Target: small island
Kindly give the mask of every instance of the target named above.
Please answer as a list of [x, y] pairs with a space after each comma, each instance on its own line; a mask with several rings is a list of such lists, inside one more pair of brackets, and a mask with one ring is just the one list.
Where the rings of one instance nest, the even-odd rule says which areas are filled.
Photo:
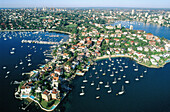
[[[95, 64], [95, 61], [106, 58], [119, 57], [127, 57], [132, 59], [136, 61], [140, 64], [147, 67], [154, 68], [158, 68], [163, 67], [166, 63], [170, 62], [170, 41], [162, 37], [155, 36], [151, 33], [140, 30], [134, 30], [132, 25], [128, 28], [122, 27], [121, 24], [114, 26], [110, 25], [111, 21], [116, 21], [119, 16], [117, 15], [116, 20], [113, 14], [115, 13], [108, 11], [104, 12], [103, 10], [65, 10], [65, 9], [55, 12], [50, 9], [41, 11], [36, 9], [29, 9], [32, 11], [32, 15], [29, 16], [30, 19], [24, 17], [19, 15], [18, 21], [25, 19], [25, 25], [16, 27], [18, 25], [13, 25], [13, 19], [9, 21], [7, 26], [5, 22], [1, 22], [1, 31], [27, 30], [38, 31], [47, 31], [69, 33], [70, 37], [67, 41], [51, 46], [52, 51], [51, 54], [54, 58], [52, 60], [38, 69], [30, 72], [30, 78], [19, 85], [18, 90], [15, 94], [15, 98], [30, 100], [36, 102], [43, 110], [48, 111], [53, 111], [69, 92], [71, 89], [69, 86], [70, 82], [76, 75], [83, 76], [89, 69], [91, 65]], [[12, 15], [11, 18], [15, 17], [18, 13], [14, 13], [15, 9], [11, 11]], [[134, 17], [135, 13], [127, 17], [123, 16], [125, 20], [129, 17], [129, 19]], [[30, 13], [30, 11], [26, 11], [24, 14]], [[170, 26], [167, 24], [164, 26]], [[164, 23], [160, 22], [162, 25]], [[37, 17], [31, 16], [33, 15]]]

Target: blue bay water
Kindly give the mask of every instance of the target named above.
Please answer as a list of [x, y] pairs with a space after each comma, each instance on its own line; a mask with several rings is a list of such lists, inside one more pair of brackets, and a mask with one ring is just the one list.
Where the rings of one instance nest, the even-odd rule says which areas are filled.
[[110, 24], [114, 26], [115, 25], [121, 24], [123, 26], [121, 27], [130, 28], [130, 25], [133, 25], [133, 29], [136, 30], [143, 30], [147, 32], [145, 33], [152, 33], [156, 36], [162, 37], [166, 37], [165, 38], [170, 40], [170, 28], [168, 27], [161, 26], [154, 24], [148, 24], [147, 22], [147, 24], [140, 22], [132, 22], [122, 21], [118, 21], [113, 24]]
[[[37, 69], [40, 65], [41, 64], [45, 64], [45, 59], [48, 58], [44, 56], [43, 52], [50, 49], [50, 45], [37, 44], [21, 43], [22, 39], [30, 40], [34, 40], [51, 41], [57, 42], [61, 41], [61, 39], [65, 40], [68, 39], [68, 35], [64, 34], [48, 32], [41, 32], [37, 33], [31, 32], [0, 32], [0, 81], [0, 110], [3, 112], [12, 112], [10, 111], [17, 112], [22, 111], [21, 108], [20, 110], [22, 101], [18, 100], [14, 98], [15, 89], [16, 89], [18, 85], [11, 84], [15, 81], [20, 81], [24, 80], [28, 78], [27, 74], [23, 76], [22, 73], [29, 72], [29, 71]], [[14, 53], [15, 51], [15, 53], [11, 55], [10, 52], [11, 50], [12, 52], [12, 48], [15, 48]], [[30, 58], [32, 62], [28, 62], [28, 54], [31, 54]], [[48, 37], [51, 35], [59, 35], [56, 37]], [[23, 64], [21, 65], [19, 64], [22, 59]], [[28, 67], [28, 63], [32, 63], [32, 65]], [[18, 68], [14, 68], [17, 64]], [[6, 69], [2, 69], [5, 65]], [[7, 72], [10, 71], [8, 75]], [[6, 78], [4, 77], [9, 76]], [[6, 39], [6, 40], [3, 39], [7, 38]]]
[[[66, 107], [65, 111], [70, 112], [126, 112], [169, 112], [170, 110], [170, 106], [169, 108], [170, 102], [169, 103], [170, 97], [170, 78], [169, 71], [170, 73], [170, 68], [169, 64], [165, 65], [165, 67], [164, 68], [156, 69], [150, 69], [140, 65], [138, 65], [139, 71], [135, 72], [134, 69], [137, 68], [132, 65], [136, 62], [127, 58], [120, 58], [125, 61], [125, 62], [129, 67], [128, 69], [124, 69], [123, 73], [119, 71], [120, 70], [119, 65], [114, 62], [115, 64], [116, 69], [118, 69], [118, 72], [114, 77], [110, 77], [110, 75], [114, 70], [110, 69], [112, 70], [110, 72], [106, 71], [109, 69], [108, 65], [110, 63], [108, 59], [105, 59], [109, 62], [106, 65], [105, 60], [102, 60], [97, 62], [98, 64], [102, 62], [104, 63], [103, 67], [102, 65], [97, 66], [96, 70], [92, 70], [93, 66], [90, 69], [86, 74], [85, 77], [86, 75], [88, 81], [87, 83], [83, 83], [84, 77], [76, 77], [73, 81], [73, 89], [64, 102], [63, 102]], [[122, 84], [125, 88], [125, 94], [118, 96], [116, 95], [121, 89]], [[121, 78], [121, 80], [116, 83], [118, 84], [113, 85], [112, 82], [115, 76], [117, 78], [121, 76], [122, 80]], [[111, 94], [106, 92], [110, 89], [103, 86], [105, 86], [108, 81], [112, 89], [112, 90]], [[86, 88], [84, 90], [85, 94], [84, 96], [80, 96], [81, 88], [82, 84]], [[98, 92], [96, 89], [98, 85], [99, 81], [103, 81], [105, 83], [100, 86], [100, 90]], [[130, 82], [129, 84], [125, 84], [124, 80], [129, 80]], [[94, 87], [90, 85], [93, 80], [95, 83]], [[145, 77], [141, 78], [139, 76], [142, 74], [142, 72], [144, 76]], [[102, 74], [105, 70], [106, 74], [104, 77]], [[139, 79], [139, 81], [134, 80], [137, 76]], [[101, 99], [96, 99], [96, 98], [99, 94], [100, 98]], [[126, 78], [122, 77], [125, 73], [126, 74]], [[89, 78], [90, 74], [92, 74], [92, 78]], [[144, 73], [144, 72], [147, 68], [147, 73]], [[95, 74], [96, 71], [98, 71], [98, 75]], [[99, 69], [103, 69], [102, 73]], [[95, 78], [99, 76], [99, 80]], [[111, 60], [116, 60], [116, 58], [114, 58]], [[112, 66], [109, 68], [113, 68], [113, 66]]]

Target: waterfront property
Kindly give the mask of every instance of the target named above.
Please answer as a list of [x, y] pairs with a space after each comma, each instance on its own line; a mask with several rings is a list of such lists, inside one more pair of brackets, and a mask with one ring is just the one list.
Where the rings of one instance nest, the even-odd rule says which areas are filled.
[[[25, 37], [29, 37], [27, 33], [21, 33], [20, 37], [23, 38], [21, 42], [29, 47], [29, 44], [39, 43], [48, 44], [55, 44], [50, 54], [53, 58], [52, 60], [39, 68], [35, 71], [31, 72], [30, 78], [19, 85], [18, 93], [21, 98], [28, 98], [37, 103], [43, 110], [50, 111], [54, 110], [61, 101], [63, 99], [70, 89], [68, 87], [69, 81], [73, 79], [77, 75], [84, 76], [90, 70], [91, 70], [90, 66], [96, 64], [96, 60], [105, 58], [109, 58], [110, 61], [107, 60], [105, 64], [112, 62], [111, 57], [128, 57], [133, 59], [140, 64], [152, 68], [159, 68], [164, 66], [168, 62], [170, 57], [169, 50], [169, 40], [164, 38], [159, 37], [151, 33], [140, 30], [134, 30], [133, 31], [134, 27], [126, 28], [121, 24], [114, 26], [110, 26], [110, 21], [115, 21], [121, 19], [130, 20], [125, 17], [127, 17], [132, 19], [134, 16], [128, 14], [120, 17], [119, 13], [115, 13], [115, 15], [108, 13], [108, 10], [104, 11], [107, 14], [102, 14], [104, 10], [95, 10], [91, 12], [97, 15], [93, 15], [86, 9], [87, 13], [84, 13], [83, 10], [70, 10], [69, 14], [64, 11], [53, 13], [51, 14], [55, 17], [46, 16], [52, 13], [49, 11], [45, 11], [37, 13], [32, 12], [37, 18], [26, 19], [27, 23], [31, 23], [29, 25], [23, 24], [24, 26], [19, 25], [20, 23], [13, 25], [16, 22], [9, 21], [4, 18], [2, 22], [0, 27], [2, 31], [8, 29], [11, 31], [20, 30], [34, 29], [39, 29], [42, 31], [54, 31], [59, 30], [66, 33], [70, 32], [70, 38], [65, 42], [57, 36], [51, 35], [46, 35], [42, 38], [40, 34], [43, 32], [37, 31], [33, 33], [35, 35], [29, 40]], [[122, 79], [120, 72], [126, 71], [121, 65], [120, 65], [118, 71], [115, 67], [107, 69], [102, 69], [99, 71], [103, 72], [102, 77], [106, 76], [108, 72], [113, 71], [110, 69], [116, 69], [115, 74], [119, 75], [116, 80], [111, 83], [106, 83], [105, 87], [108, 88], [107, 93], [111, 93], [113, 88], [109, 88], [111, 84], [115, 84]], [[117, 96], [124, 94], [127, 88], [121, 85], [122, 89], [117, 92]], [[81, 90], [81, 96], [85, 96], [85, 86], [82, 85]], [[104, 83], [100, 81], [101, 83], [97, 85], [96, 91], [100, 91], [102, 87], [99, 85]], [[164, 23], [160, 21], [161, 25], [169, 26], [169, 24], [166, 24], [166, 19], [163, 19]], [[9, 41], [5, 33], [2, 37], [4, 41]], [[101, 75], [100, 77], [97, 70], [95, 79], [100, 79]], [[30, 11], [25, 11], [23, 15], [27, 14], [29, 15], [32, 10], [31, 8]], [[14, 14], [12, 13], [17, 11], [15, 10], [7, 10], [10, 14]], [[134, 71], [138, 71], [140, 69], [135, 65]], [[153, 20], [146, 20], [146, 18], [141, 20], [144, 21], [153, 22]], [[24, 61], [21, 59], [19, 65], [23, 65]], [[12, 18], [17, 18], [20, 13], [16, 13], [19, 14], [11, 17]], [[94, 98], [98, 99], [103, 98], [98, 95]], [[116, 64], [123, 64], [119, 59]], [[84, 78], [84, 83], [88, 82], [87, 78], [88, 77]], [[8, 13], [2, 12], [1, 15], [8, 15]], [[135, 80], [138, 81], [140, 76], [136, 76]], [[42, 25], [38, 25], [39, 21], [42, 21]], [[34, 52], [38, 52], [33, 47], [29, 49], [34, 49]], [[94, 82], [92, 82], [91, 86], [95, 86]], [[23, 57], [26, 58], [31, 57], [29, 56], [31, 55]], [[7, 74], [10, 74], [10, 71], [7, 71]], [[93, 70], [97, 69], [96, 65]], [[33, 25], [31, 21], [35, 21]], [[128, 79], [125, 83], [129, 83]], [[93, 78], [93, 75], [88, 76]], [[109, 75], [114, 77], [113, 74]], [[156, 13], [155, 11], [150, 13]], [[165, 14], [165, 18], [168, 16]], [[23, 66], [22, 69], [26, 69]], [[124, 74], [123, 77], [127, 77]], [[62, 87], [59, 89], [59, 85]], [[7, 75], [5, 78], [9, 77]]]

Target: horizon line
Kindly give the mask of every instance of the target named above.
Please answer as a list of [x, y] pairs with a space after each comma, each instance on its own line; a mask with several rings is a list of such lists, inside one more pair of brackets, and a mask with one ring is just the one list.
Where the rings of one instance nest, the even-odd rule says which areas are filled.
[[0, 7], [1, 8], [137, 8], [141, 9], [139, 8], [150, 9], [170, 9], [170, 8], [166, 8], [165, 6], [165, 8], [159, 7], [118, 7], [104, 6], [95, 6], [93, 7], [89, 6], [91, 7], [87, 6], [82, 6], [84, 7], [80, 6], [75, 6], [77, 7], [71, 6], [66, 6], [64, 7], [60, 6], [62, 7], [58, 7], [44, 6], [45, 7], [41, 6], [35, 7], [29, 6], [31, 7]]

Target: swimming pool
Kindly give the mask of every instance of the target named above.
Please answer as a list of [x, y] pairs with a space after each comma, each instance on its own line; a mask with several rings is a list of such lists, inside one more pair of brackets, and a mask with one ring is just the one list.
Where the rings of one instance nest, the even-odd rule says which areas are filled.
[[29, 96], [27, 95], [22, 95], [22, 98], [27, 98]]
[[34, 99], [35, 97], [34, 96], [30, 96], [30, 98]]

